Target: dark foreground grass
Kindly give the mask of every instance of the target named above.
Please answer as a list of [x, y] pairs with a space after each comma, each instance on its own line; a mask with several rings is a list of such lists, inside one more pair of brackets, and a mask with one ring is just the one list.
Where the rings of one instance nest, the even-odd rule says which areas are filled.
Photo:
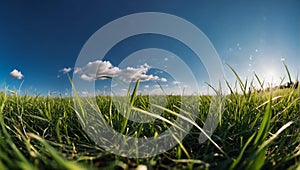
[[[75, 112], [72, 98], [31, 96], [20, 96], [13, 92], [6, 93], [0, 92], [0, 169], [97, 169], [101, 168], [112, 169], [128, 169], [140, 167], [144, 165], [151, 169], [168, 169], [172, 168], [185, 169], [300, 169], [300, 102], [299, 89], [287, 89], [268, 92], [261, 92], [253, 89], [244, 94], [232, 93], [225, 98], [226, 106], [218, 126], [211, 139], [218, 145], [216, 146], [209, 140], [199, 145], [198, 140], [200, 130], [194, 127], [181, 143], [172, 149], [155, 157], [139, 159], [121, 157], [110, 153], [97, 146], [83, 131]], [[99, 108], [109, 124], [119, 131], [123, 130], [126, 121], [127, 134], [133, 134], [137, 132], [141, 135], [150, 137], [156, 135], [168, 127], [163, 121], [152, 124], [141, 124], [131, 123], [118, 113], [110, 97], [96, 97]], [[192, 121], [202, 127], [208, 112], [211, 97], [207, 96], [193, 97], [199, 104], [197, 110], [198, 118]], [[177, 113], [181, 103], [178, 96], [168, 96], [166, 108]], [[136, 107], [146, 110], [149, 106], [147, 96], [136, 96]], [[172, 114], [166, 112], [161, 116], [171, 121], [177, 119]]]

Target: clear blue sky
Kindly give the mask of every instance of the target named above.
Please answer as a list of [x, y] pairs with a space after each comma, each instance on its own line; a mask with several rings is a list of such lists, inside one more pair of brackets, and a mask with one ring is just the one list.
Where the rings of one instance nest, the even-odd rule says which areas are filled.
[[[50, 1], [39, 1], [29, 0], [18, 2], [14, 1], [0, 2], [0, 85], [5, 83], [10, 87], [17, 87], [23, 82], [22, 88], [33, 91], [36, 89], [37, 93], [45, 94], [49, 91], [58, 91], [63, 93], [70, 88], [70, 84], [64, 74], [58, 70], [70, 67], [74, 69], [75, 62], [83, 45], [94, 32], [111, 21], [126, 15], [141, 12], [162, 12], [172, 14], [185, 19], [194, 24], [205, 33], [214, 45], [222, 60], [233, 66], [243, 78], [252, 78], [253, 71], [270, 81], [271, 76], [276, 80], [285, 74], [280, 60], [283, 56], [291, 71], [293, 78], [300, 72], [300, 1], [294, 0], [276, 1], [205, 1], [201, 0], [189, 1], [175, 0], [153, 1], [144, 0], [124, 1], [79, 1], [81, 2], [56, 0]], [[193, 55], [183, 45], [167, 38], [153, 35], [145, 35], [130, 38], [124, 43], [119, 43], [108, 55], [114, 56], [110, 62], [114, 65], [120, 63], [123, 57], [137, 50], [145, 48], [164, 48], [180, 56], [188, 57]], [[202, 83], [208, 79], [204, 68], [201, 64], [195, 64], [191, 61], [190, 66], [199, 73], [198, 81]], [[9, 73], [15, 69], [21, 71], [24, 76], [22, 79], [12, 78]], [[233, 74], [226, 69], [226, 76], [232, 83], [234, 80]], [[154, 70], [148, 73], [155, 74]]]

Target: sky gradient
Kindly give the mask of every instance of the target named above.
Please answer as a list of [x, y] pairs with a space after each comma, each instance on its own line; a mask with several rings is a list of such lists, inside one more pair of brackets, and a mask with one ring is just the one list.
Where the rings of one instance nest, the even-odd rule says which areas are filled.
[[[126, 15], [141, 12], [162, 12], [172, 14], [182, 18], [192, 23], [205, 33], [214, 46], [222, 61], [227, 63], [234, 67], [244, 80], [253, 78], [253, 72], [256, 72], [259, 76], [267, 81], [279, 82], [281, 77], [286, 75], [280, 59], [284, 57], [294, 80], [300, 71], [300, 1], [295, 0], [279, 1], [251, 1], [247, 2], [229, 1], [218, 2], [214, 1], [191, 1], [187, 2], [178, 0], [156, 1], [91, 1], [90, 3], [65, 1], [36, 1], [30, 0], [15, 2], [0, 2], [0, 83], [11, 88], [18, 88], [22, 83], [22, 90], [26, 89], [32, 93], [45, 94], [49, 91], [65, 93], [70, 90], [70, 84], [64, 72], [73, 73], [76, 60], [82, 47], [92, 34], [109, 22]], [[193, 53], [182, 44], [170, 38], [156, 35], [141, 35], [129, 38], [117, 44], [105, 57], [113, 66], [117, 67], [127, 55], [144, 48], [160, 48], [168, 50], [179, 56], [188, 63], [194, 73], [198, 75], [197, 80], [201, 85], [208, 81], [207, 73], [201, 62], [193, 62]], [[233, 84], [235, 80], [234, 76], [224, 64], [226, 78]], [[15, 69], [22, 72], [23, 77], [12, 78], [10, 74]], [[98, 83], [99, 89], [107, 88], [107, 84]], [[148, 70], [148, 74], [155, 75], [155, 70]], [[170, 79], [168, 83], [176, 85], [175, 81]], [[160, 78], [169, 77], [164, 73]], [[144, 83], [146, 88], [151, 84]], [[133, 67], [138, 69], [140, 64]]]

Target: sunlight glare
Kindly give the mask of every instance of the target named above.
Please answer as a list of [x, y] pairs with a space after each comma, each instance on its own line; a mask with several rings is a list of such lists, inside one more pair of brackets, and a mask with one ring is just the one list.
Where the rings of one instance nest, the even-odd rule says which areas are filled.
[[278, 74], [276, 74], [277, 72], [271, 69], [269, 70], [267, 70], [264, 75], [263, 77], [264, 83], [265, 81], [265, 86], [269, 87], [273, 87], [278, 85], [279, 83], [279, 79]]

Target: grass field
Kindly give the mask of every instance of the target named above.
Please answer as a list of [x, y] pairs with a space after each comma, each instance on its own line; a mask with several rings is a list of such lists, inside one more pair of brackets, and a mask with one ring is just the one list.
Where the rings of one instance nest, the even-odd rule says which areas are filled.
[[[240, 82], [242, 89], [251, 89], [240, 93], [233, 93], [226, 95], [224, 112], [217, 128], [210, 139], [200, 145], [198, 141], [200, 129], [194, 126], [184, 140], [167, 152], [150, 158], [127, 158], [109, 153], [95, 144], [84, 131], [76, 114], [72, 97], [48, 97], [29, 95], [19, 95], [13, 91], [7, 92], [0, 92], [0, 170], [13, 169], [117, 169], [132, 169], [137, 168], [142, 169], [146, 167], [150, 169], [278, 169], [300, 169], [300, 95], [299, 89], [286, 89], [266, 91], [259, 91], [244, 83]], [[138, 137], [144, 136], [149, 137], [157, 135], [170, 126], [164, 120], [172, 122], [178, 117], [173, 112], [177, 113], [180, 109], [189, 108], [188, 104], [181, 106], [180, 96], [167, 96], [166, 109], [158, 120], [153, 123], [145, 124], [140, 124], [129, 121], [117, 111], [109, 96], [97, 96], [98, 108], [112, 127], [118, 131], [127, 130], [122, 133], [129, 135], [134, 134]], [[193, 102], [197, 102], [200, 106], [196, 108], [197, 119], [190, 119], [192, 123], [202, 127], [208, 112], [211, 96], [198, 96], [193, 98]], [[144, 110], [149, 108], [148, 96], [135, 96], [133, 108]]]

